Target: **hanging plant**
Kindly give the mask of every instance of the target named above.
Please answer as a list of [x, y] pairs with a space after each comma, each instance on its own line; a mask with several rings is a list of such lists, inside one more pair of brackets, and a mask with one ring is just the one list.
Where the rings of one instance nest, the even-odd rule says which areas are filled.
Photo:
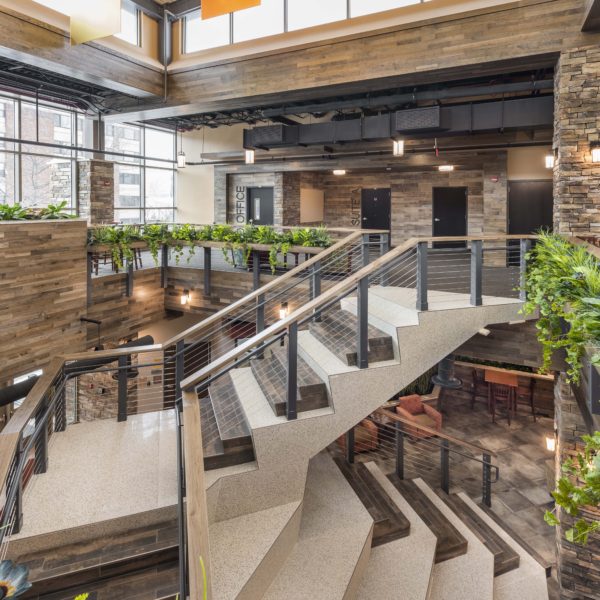
[[573, 458], [569, 458], [562, 466], [563, 476], [559, 479], [556, 490], [552, 492], [556, 505], [553, 511], [546, 511], [544, 518], [547, 524], [551, 526], [557, 526], [564, 525], [556, 515], [558, 506], [572, 519], [565, 532], [566, 539], [570, 542], [581, 545], [587, 544], [590, 534], [600, 530], [600, 521], [580, 516], [584, 508], [598, 509], [600, 505], [600, 432], [596, 432], [591, 436], [582, 436], [585, 445], [583, 453], [579, 453]]
[[160, 263], [158, 257], [161, 246], [168, 244], [170, 237], [168, 225], [162, 224], [148, 224], [143, 227], [141, 234], [142, 240], [147, 243], [150, 252], [156, 266]]

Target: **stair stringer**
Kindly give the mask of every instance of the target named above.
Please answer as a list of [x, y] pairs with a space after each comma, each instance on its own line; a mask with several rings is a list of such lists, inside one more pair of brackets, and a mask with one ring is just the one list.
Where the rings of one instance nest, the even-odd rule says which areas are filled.
[[[285, 417], [275, 417], [250, 367], [232, 370], [232, 378], [252, 432], [257, 468], [253, 470], [224, 476], [218, 485], [208, 490], [209, 505], [214, 506], [213, 518], [218, 521], [299, 500], [303, 497], [309, 460], [357, 423], [378, 408], [396, 393], [461, 345], [488, 324], [512, 321], [519, 318], [520, 302], [510, 299], [503, 303], [497, 303], [476, 307], [456, 308], [419, 313], [419, 324], [397, 328], [401, 362], [381, 363], [362, 370], [352, 367], [329, 374], [327, 383], [331, 394], [332, 407], [301, 413], [297, 420], [288, 421]], [[328, 361], [319, 361], [322, 367]]]

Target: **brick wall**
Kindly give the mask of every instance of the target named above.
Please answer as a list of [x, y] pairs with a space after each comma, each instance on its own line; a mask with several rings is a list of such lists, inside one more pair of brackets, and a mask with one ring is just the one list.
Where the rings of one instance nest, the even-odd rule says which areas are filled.
[[[565, 527], [561, 526], [557, 530], [558, 560], [558, 573], [561, 600], [600, 600], [600, 532], [591, 535], [587, 546], [581, 546], [570, 543], [564, 537]], [[562, 375], [555, 389], [556, 423], [558, 431], [556, 473], [558, 478], [561, 474], [561, 466], [567, 458], [573, 456], [582, 449], [581, 436], [589, 433], [572, 390]], [[582, 516], [600, 521], [600, 509], [582, 511]], [[561, 521], [570, 524], [568, 515], [558, 514]], [[595, 429], [600, 429], [597, 422]]]
[[558, 152], [554, 173], [554, 216], [555, 230], [562, 233], [600, 233], [600, 164], [591, 163], [591, 143], [600, 141], [600, 46], [595, 45], [563, 52], [558, 62], [555, 77], [555, 112], [554, 145]]
[[93, 160], [78, 161], [78, 183], [79, 213], [82, 218], [86, 218], [90, 224], [109, 223], [114, 222], [114, 207], [115, 191], [114, 162], [95, 159]]

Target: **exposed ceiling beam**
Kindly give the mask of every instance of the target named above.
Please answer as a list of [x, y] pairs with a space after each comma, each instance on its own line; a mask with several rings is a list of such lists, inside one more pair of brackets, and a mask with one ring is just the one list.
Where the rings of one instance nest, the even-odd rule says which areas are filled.
[[600, 31], [600, 0], [586, 0], [584, 17], [581, 30], [587, 32], [595, 32]]
[[153, 0], [127, 0], [136, 6], [140, 10], [147, 15], [157, 19], [162, 19], [164, 11], [163, 6], [157, 2]]
[[185, 14], [199, 9], [201, 4], [200, 0], [176, 0], [166, 5], [166, 8], [178, 18], [184, 16]]

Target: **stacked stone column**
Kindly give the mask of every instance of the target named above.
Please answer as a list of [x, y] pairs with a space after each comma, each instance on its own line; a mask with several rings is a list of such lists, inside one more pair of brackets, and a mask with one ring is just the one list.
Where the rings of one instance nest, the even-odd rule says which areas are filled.
[[93, 159], [78, 162], [78, 187], [79, 213], [82, 218], [87, 218], [89, 224], [114, 223], [115, 187], [115, 171], [113, 162], [104, 160]]

